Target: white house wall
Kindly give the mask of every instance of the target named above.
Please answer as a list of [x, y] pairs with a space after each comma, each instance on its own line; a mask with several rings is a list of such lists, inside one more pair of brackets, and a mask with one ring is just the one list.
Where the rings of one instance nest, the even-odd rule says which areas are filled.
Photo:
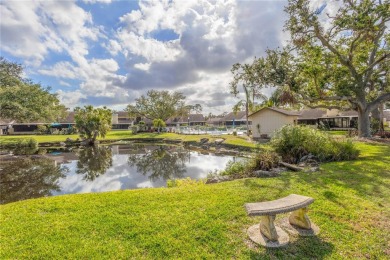
[[[279, 129], [283, 126], [289, 124], [294, 124], [294, 120], [297, 120], [297, 116], [289, 116], [267, 109], [265, 109], [249, 117], [252, 122], [252, 134], [254, 138], [259, 138], [260, 136], [265, 134], [271, 137], [275, 131]], [[257, 125], [260, 125], [260, 134], [258, 129]]]

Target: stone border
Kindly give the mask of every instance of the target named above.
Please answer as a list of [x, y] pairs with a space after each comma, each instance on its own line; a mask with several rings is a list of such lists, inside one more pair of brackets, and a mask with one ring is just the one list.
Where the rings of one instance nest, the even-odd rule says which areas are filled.
[[292, 235], [307, 236], [315, 236], [319, 234], [320, 230], [320, 228], [312, 222], [311, 223], [311, 229], [304, 229], [291, 224], [290, 224], [288, 216], [276, 222], [282, 227], [282, 228]]
[[289, 243], [289, 238], [288, 234], [279, 227], [275, 227], [278, 235], [278, 240], [276, 241], [271, 241], [260, 232], [260, 226], [261, 225], [257, 224], [248, 228], [247, 233], [251, 241], [252, 241], [257, 244], [270, 248], [277, 248], [285, 246]]

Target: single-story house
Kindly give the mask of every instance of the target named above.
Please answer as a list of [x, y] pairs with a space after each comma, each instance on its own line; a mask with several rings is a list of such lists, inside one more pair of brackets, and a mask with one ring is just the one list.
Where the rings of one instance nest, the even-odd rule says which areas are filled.
[[[246, 112], [244, 111], [240, 111], [236, 113], [232, 112], [229, 113], [221, 119], [221, 121], [224, 125], [230, 127], [235, 126], [241, 126], [246, 125]], [[249, 117], [249, 125], [251, 124], [251, 120]]]
[[265, 107], [249, 115], [249, 118], [252, 122], [252, 135], [254, 139], [257, 139], [265, 137], [271, 137], [275, 131], [279, 129], [285, 125], [292, 125], [297, 123], [298, 115], [299, 117], [299, 112], [286, 110], [273, 107]]
[[318, 127], [319, 123], [319, 121], [318, 119], [323, 117], [326, 116], [326, 109], [306, 109], [299, 111], [300, 113], [299, 117], [298, 115], [297, 123], [301, 125], [306, 125], [316, 127]]
[[332, 130], [341, 130], [341, 129], [345, 130], [357, 127], [358, 115], [356, 111], [351, 110], [345, 111], [341, 111], [334, 109], [307, 109], [300, 111], [298, 118], [298, 124], [307, 125], [315, 127], [324, 127], [328, 128]]
[[[129, 127], [133, 125], [134, 118], [131, 118], [126, 111], [121, 111], [114, 113], [112, 116], [112, 129], [117, 130], [125, 130], [129, 129]], [[143, 121], [145, 121], [144, 119]]]
[[187, 116], [170, 118], [167, 120], [166, 121], [166, 125], [169, 127], [174, 127], [183, 125], [198, 126], [202, 126], [206, 124], [206, 121], [203, 115], [201, 114], [191, 114]]
[[209, 118], [206, 122], [207, 125], [211, 126], [215, 126], [215, 127], [219, 126], [224, 125], [223, 120], [222, 122], [223, 117], [216, 117], [212, 118]]
[[388, 127], [390, 127], [390, 110], [384, 110], [383, 115], [383, 124]]

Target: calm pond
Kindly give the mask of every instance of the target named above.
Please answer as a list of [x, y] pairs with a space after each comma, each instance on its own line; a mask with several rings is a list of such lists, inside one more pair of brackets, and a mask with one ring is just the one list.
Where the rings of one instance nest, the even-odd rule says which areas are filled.
[[6, 157], [0, 158], [0, 203], [3, 204], [26, 199], [66, 194], [98, 192], [166, 186], [166, 180], [190, 177], [194, 179], [206, 178], [209, 172], [224, 169], [228, 161], [238, 159], [232, 156], [209, 154], [204, 154], [186, 149], [180, 146], [154, 145], [144, 145], [135, 144], [131, 145], [124, 145], [102, 146], [77, 149], [71, 152], [62, 152], [54, 151], [41, 155], [22, 156], [12, 157], [7, 161]]

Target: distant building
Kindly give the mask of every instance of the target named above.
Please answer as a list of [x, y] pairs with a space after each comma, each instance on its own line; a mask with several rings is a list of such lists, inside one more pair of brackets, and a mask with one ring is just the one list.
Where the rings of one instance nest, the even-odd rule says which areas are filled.
[[209, 118], [206, 122], [207, 125], [211, 126], [215, 126], [215, 127], [219, 126], [224, 125], [224, 122], [222, 121], [223, 117], [217, 117], [213, 118]]
[[298, 118], [298, 124], [311, 125], [317, 127], [323, 127], [328, 128], [332, 130], [345, 130], [357, 127], [358, 117], [358, 113], [352, 110], [346, 111], [341, 111], [334, 109], [328, 110], [330, 109], [307, 109], [300, 111], [300, 114]]
[[255, 139], [271, 137], [275, 131], [279, 129], [285, 125], [291, 125], [296, 124], [299, 114], [297, 111], [292, 111], [271, 107], [265, 107], [249, 115], [249, 118], [252, 122], [252, 137]]
[[204, 116], [201, 114], [189, 114], [191, 115], [180, 117], [176, 117], [170, 118], [167, 120], [166, 121], [166, 125], [169, 127], [173, 127], [186, 125], [195, 126], [199, 125], [202, 126], [206, 124], [206, 122]]
[[135, 119], [129, 116], [127, 111], [120, 111], [119, 112], [115, 112], [112, 116], [112, 129], [117, 130], [125, 130], [129, 129], [130, 126], [132, 126]]
[[[221, 119], [222, 124], [229, 127], [235, 126], [239, 126], [246, 125], [246, 112], [244, 111], [240, 111], [236, 113], [232, 112], [228, 114]], [[249, 117], [249, 125], [251, 124], [250, 119]]]
[[385, 110], [383, 113], [383, 123], [385, 126], [390, 127], [390, 110]]

